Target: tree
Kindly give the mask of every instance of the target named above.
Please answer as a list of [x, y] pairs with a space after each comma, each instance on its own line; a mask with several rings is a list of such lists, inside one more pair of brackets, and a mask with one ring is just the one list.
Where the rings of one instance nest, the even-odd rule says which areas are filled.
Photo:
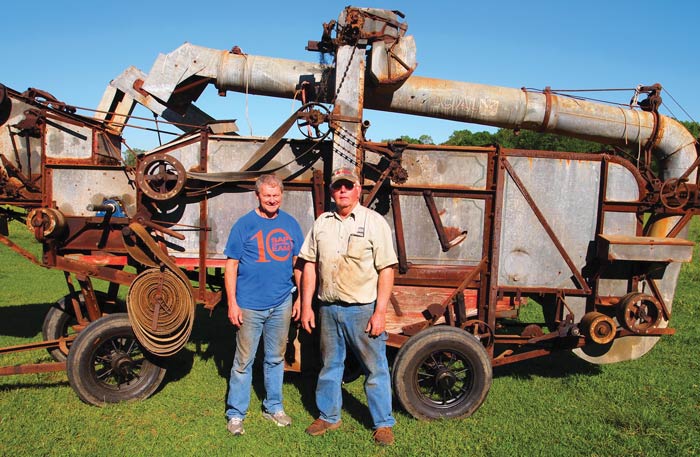
[[697, 140], [700, 136], [700, 124], [696, 122], [692, 121], [681, 121], [681, 122], [690, 132]]
[[125, 165], [132, 167], [136, 165], [136, 157], [146, 152], [145, 150], [138, 148], [132, 148], [134, 149], [129, 149], [122, 151], [122, 155]]
[[500, 129], [494, 134], [485, 131], [473, 133], [468, 130], [455, 131], [444, 144], [459, 146], [484, 146], [498, 144], [507, 148], [537, 150], [545, 150], [571, 152], [589, 152], [598, 151], [604, 148], [601, 144], [560, 135], [546, 134], [525, 130], [517, 132], [509, 129]]
[[398, 139], [392, 140], [385, 139], [381, 142], [386, 142], [401, 141], [410, 144], [434, 144], [432, 137], [426, 134], [422, 134], [418, 139], [414, 138], [407, 135], [400, 136]]
[[444, 144], [446, 145], [459, 146], [486, 146], [494, 144], [497, 142], [493, 134], [486, 131], [472, 133], [469, 129], [454, 131], [453, 133]]

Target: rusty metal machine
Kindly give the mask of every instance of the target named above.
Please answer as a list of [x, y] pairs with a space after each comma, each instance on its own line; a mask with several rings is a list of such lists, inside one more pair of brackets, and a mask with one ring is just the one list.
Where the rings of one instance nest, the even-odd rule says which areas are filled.
[[[345, 164], [357, 168], [363, 182], [363, 203], [385, 216], [393, 231], [398, 259], [394, 291], [387, 317], [390, 346], [397, 348], [392, 371], [394, 392], [403, 407], [416, 418], [466, 417], [482, 405], [491, 385], [492, 367], [568, 350], [595, 364], [636, 359], [650, 350], [661, 336], [674, 333], [668, 326], [680, 264], [691, 260], [693, 243], [684, 239], [690, 219], [698, 210], [698, 142], [679, 122], [658, 113], [661, 85], [639, 87], [645, 99], [628, 107], [612, 106], [553, 93], [417, 77], [416, 45], [400, 12], [348, 6], [335, 21], [324, 24], [321, 40], [309, 42], [307, 50], [333, 55], [332, 65], [248, 55], [239, 49], [215, 50], [188, 44], [159, 57], [148, 74], [131, 67], [111, 82], [94, 117], [85, 117], [42, 90], [19, 93], [3, 86], [0, 92], [0, 196], [3, 218], [23, 220], [44, 249], [40, 260], [2, 234], [0, 241], [35, 263], [65, 272], [69, 293], [49, 310], [43, 326], [44, 341], [1, 351], [47, 348], [56, 362], [0, 369], [0, 375], [66, 369], [70, 383], [82, 400], [92, 404], [146, 398], [155, 391], [166, 372], [160, 361], [178, 352], [188, 342], [197, 304], [211, 310], [223, 299], [223, 247], [233, 222], [254, 206], [253, 183], [259, 174], [273, 172], [285, 179], [285, 207], [307, 231], [316, 216], [331, 206], [327, 185], [331, 169]], [[572, 136], [601, 143], [601, 153], [589, 154], [507, 149], [500, 147], [458, 147], [366, 142], [364, 108]], [[235, 122], [215, 120], [193, 104], [210, 84], [222, 95], [229, 91], [301, 100], [299, 108], [267, 139], [237, 135]], [[122, 135], [138, 102], [184, 132], [174, 140], [139, 156], [135, 166], [127, 166], [122, 156]], [[522, 324], [517, 317], [526, 299], [541, 307], [545, 322]], [[294, 339], [288, 355], [288, 369], [300, 369], [306, 357], [302, 346]], [[109, 282], [108, 291], [95, 291], [92, 280], [97, 278]], [[126, 305], [117, 300], [120, 286], [128, 288]], [[295, 128], [304, 136], [300, 140], [287, 138]]]

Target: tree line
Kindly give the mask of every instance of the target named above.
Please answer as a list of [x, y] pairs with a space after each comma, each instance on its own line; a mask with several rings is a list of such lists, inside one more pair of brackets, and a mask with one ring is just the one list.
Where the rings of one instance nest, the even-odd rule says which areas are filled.
[[[458, 146], [486, 146], [498, 144], [505, 148], [535, 150], [544, 150], [568, 152], [598, 152], [604, 147], [599, 143], [588, 141], [566, 136], [546, 133], [540, 133], [527, 130], [514, 131], [514, 130], [502, 128], [493, 133], [487, 131], [473, 132], [467, 129], [454, 131], [443, 145]], [[398, 138], [402, 141], [412, 144], [434, 144], [432, 137], [428, 135], [422, 135], [417, 138], [405, 135]], [[696, 139], [700, 136], [700, 124], [693, 121], [680, 121]]]

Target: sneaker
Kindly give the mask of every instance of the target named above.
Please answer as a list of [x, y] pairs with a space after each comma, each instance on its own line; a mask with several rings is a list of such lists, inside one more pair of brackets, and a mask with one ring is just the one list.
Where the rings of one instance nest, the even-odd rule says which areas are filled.
[[278, 425], [278, 426], [283, 427], [290, 426], [293, 420], [282, 410], [272, 414], [264, 411], [262, 414], [263, 418], [270, 420]]
[[245, 432], [243, 426], [243, 420], [239, 418], [233, 417], [228, 421], [227, 426], [228, 431], [235, 436], [243, 435]]
[[393, 432], [391, 427], [378, 427], [373, 433], [373, 438], [375, 443], [381, 446], [386, 446], [394, 444], [394, 437]]
[[323, 434], [330, 430], [335, 430], [339, 428], [342, 422], [340, 419], [337, 423], [331, 423], [324, 420], [318, 417], [309, 427], [306, 428], [305, 432], [312, 436], [318, 436]]

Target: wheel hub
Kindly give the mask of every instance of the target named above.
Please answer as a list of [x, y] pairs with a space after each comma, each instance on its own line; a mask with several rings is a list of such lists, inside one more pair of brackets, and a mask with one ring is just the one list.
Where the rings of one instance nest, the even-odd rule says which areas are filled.
[[111, 364], [114, 371], [123, 377], [126, 377], [131, 371], [133, 365], [133, 361], [129, 355], [121, 351], [118, 351], [112, 354]]
[[455, 384], [457, 380], [456, 376], [452, 371], [445, 367], [439, 367], [436, 374], [435, 380], [437, 387], [443, 390], [448, 390], [452, 389]]

